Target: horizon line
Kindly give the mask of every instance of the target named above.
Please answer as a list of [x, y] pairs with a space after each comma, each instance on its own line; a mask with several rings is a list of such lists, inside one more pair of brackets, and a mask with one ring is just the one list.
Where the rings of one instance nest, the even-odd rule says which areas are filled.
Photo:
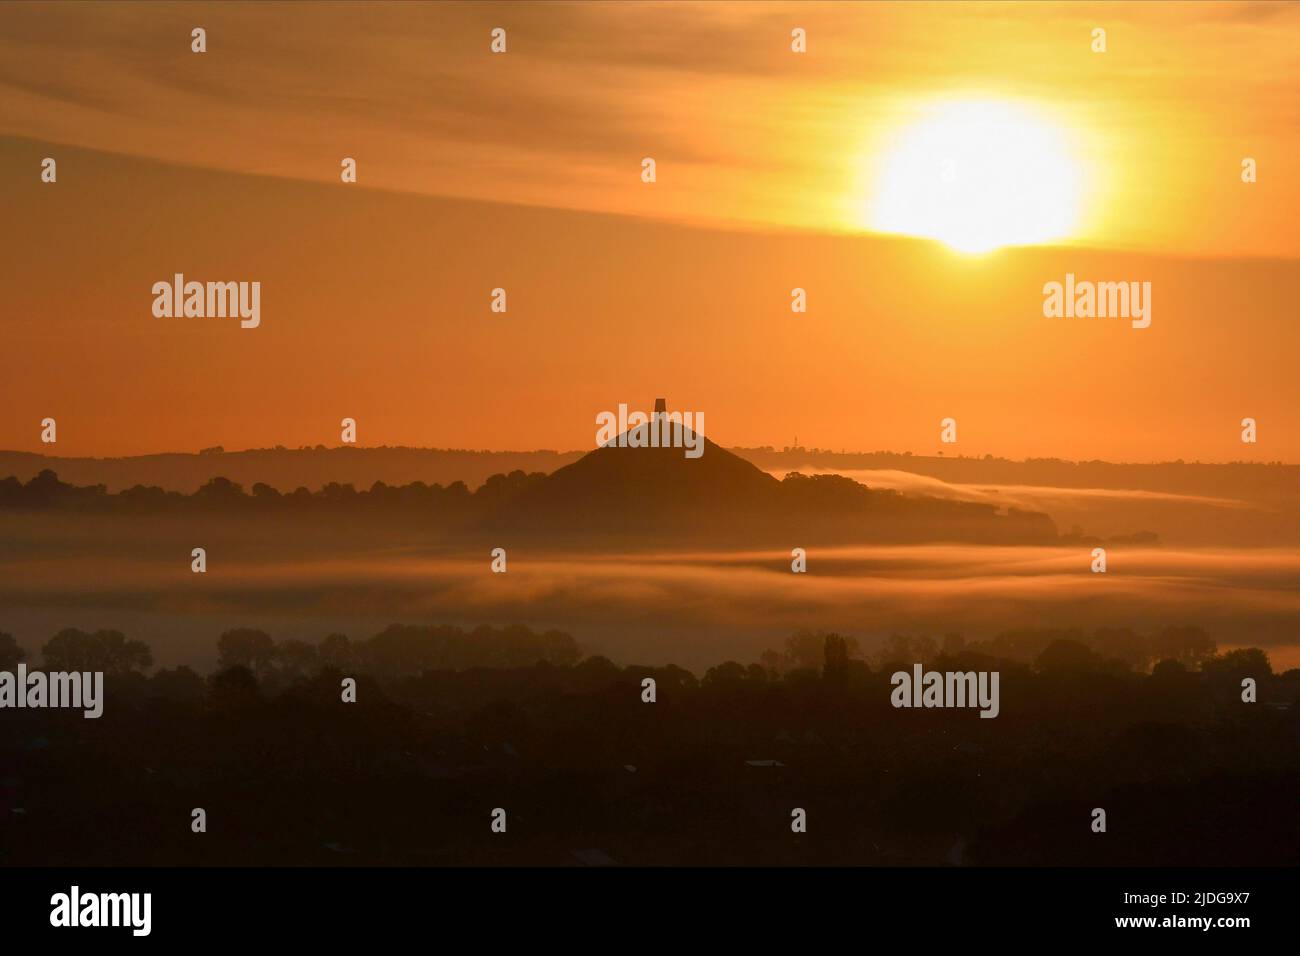
[[[197, 458], [260, 453], [395, 451], [489, 455], [516, 455], [547, 454], [559, 457], [574, 455], [584, 456], [605, 446], [564, 450], [545, 448], [514, 449], [508, 448], [464, 448], [420, 445], [360, 445], [356, 444], [326, 445], [319, 443], [314, 445], [254, 447], [230, 450], [220, 446], [190, 451], [161, 451], [122, 455], [54, 455], [40, 451], [0, 448], [0, 455], [18, 455], [42, 458], [52, 461], [111, 462], [148, 458], [180, 456]], [[802, 453], [842, 457], [857, 456], [873, 456], [907, 458], [930, 461], [1000, 462], [1014, 464], [1055, 463], [1073, 465], [1100, 465], [1150, 467], [1171, 465], [1182, 466], [1205, 466], [1300, 467], [1300, 462], [1287, 462], [1280, 460], [1165, 460], [1127, 461], [1095, 458], [1077, 459], [1046, 456], [1015, 458], [989, 454], [933, 454], [877, 449], [868, 451], [801, 446], [741, 445], [731, 446], [717, 445], [724, 450], [744, 458], [744, 451], [771, 454]]]

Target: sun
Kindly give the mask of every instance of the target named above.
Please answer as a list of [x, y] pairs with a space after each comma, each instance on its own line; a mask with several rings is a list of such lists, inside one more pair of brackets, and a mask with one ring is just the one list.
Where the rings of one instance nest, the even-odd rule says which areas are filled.
[[1004, 246], [1047, 242], [1068, 238], [1078, 226], [1084, 172], [1073, 156], [1064, 131], [1039, 110], [1021, 103], [995, 100], [957, 100], [932, 105], [922, 116], [889, 139], [878, 167], [867, 214], [868, 229], [936, 239], [963, 253], [982, 253]]

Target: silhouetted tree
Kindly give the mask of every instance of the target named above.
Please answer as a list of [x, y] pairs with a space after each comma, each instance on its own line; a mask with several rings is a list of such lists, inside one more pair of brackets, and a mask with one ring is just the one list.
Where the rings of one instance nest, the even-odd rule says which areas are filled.
[[108, 675], [119, 675], [140, 670], [152, 665], [152, 654], [147, 644], [137, 640], [127, 640], [121, 632], [113, 630], [100, 630], [90, 634], [70, 627], [61, 631], [42, 646], [43, 665], [49, 670], [66, 671], [101, 671]]
[[209, 699], [214, 707], [220, 709], [242, 709], [257, 703], [261, 697], [259, 684], [252, 670], [244, 666], [233, 666], [213, 674], [209, 679]]
[[275, 656], [275, 646], [271, 637], [264, 632], [256, 629], [240, 628], [225, 632], [218, 638], [218, 667], [222, 670], [235, 667], [245, 667], [257, 673], [265, 673], [273, 663]]
[[824, 641], [822, 635], [809, 630], [804, 630], [785, 638], [783, 659], [784, 657], [785, 670], [807, 668], [821, 669], [824, 657]]
[[300, 679], [311, 675], [317, 667], [319, 660], [317, 647], [300, 640], [286, 640], [274, 645], [274, 660], [283, 676], [290, 679]]
[[1151, 639], [1151, 651], [1158, 659], [1175, 659], [1181, 661], [1190, 668], [1198, 667], [1204, 660], [1214, 655], [1217, 645], [1201, 627], [1194, 625], [1186, 626], [1167, 626]]
[[1074, 675], [1099, 672], [1103, 669], [1104, 661], [1102, 657], [1084, 644], [1078, 641], [1063, 639], [1057, 639], [1050, 644], [1036, 657], [1035, 666], [1041, 672], [1047, 674], [1070, 674]]
[[330, 482], [322, 487], [320, 494], [326, 501], [334, 503], [344, 503], [354, 500], [358, 495], [352, 483], [344, 483]]
[[1079, 629], [1054, 629], [1050, 628], [1005, 630], [985, 644], [978, 644], [974, 649], [996, 656], [1027, 662], [1033, 661], [1055, 641], [1064, 641], [1086, 645], [1083, 634]]
[[1259, 681], [1272, 675], [1271, 665], [1267, 655], [1262, 649], [1252, 647], [1236, 649], [1207, 659], [1202, 663], [1202, 670], [1213, 678], [1222, 678], [1236, 682], [1245, 677], [1252, 677]]
[[1188, 668], [1178, 659], [1166, 659], [1158, 662], [1151, 669], [1152, 678], [1166, 681], [1180, 679], [1188, 673]]
[[760, 662], [765, 669], [767, 669], [769, 676], [774, 678], [782, 675], [785, 669], [783, 656], [780, 653], [771, 649], [767, 649], [761, 655]]
[[619, 667], [608, 658], [602, 655], [591, 655], [576, 665], [575, 670], [585, 674], [606, 676], [615, 675], [619, 672]]
[[1151, 642], [1128, 627], [1100, 628], [1095, 631], [1091, 643], [1092, 648], [1104, 657], [1120, 659], [1131, 669], [1145, 671], [1151, 659]]
[[824, 653], [823, 676], [825, 680], [838, 686], [842, 686], [846, 682], [849, 660], [848, 645], [844, 638], [837, 634], [830, 633], [825, 636], [824, 643]]
[[[802, 630], [787, 638], [784, 645], [782, 672], [798, 669], [810, 669], [821, 672], [825, 661], [826, 640], [830, 633], [823, 631]], [[859, 646], [856, 638], [834, 635], [838, 640], [843, 641], [846, 657], [855, 657], [859, 655]]]
[[355, 650], [350, 640], [345, 634], [333, 633], [322, 639], [317, 648], [317, 656], [321, 665], [339, 670], [345, 674], [355, 668], [357, 663]]
[[179, 702], [196, 702], [203, 699], [205, 691], [205, 683], [202, 677], [189, 667], [183, 665], [173, 669], [161, 668], [150, 677], [147, 692], [150, 697]]
[[745, 666], [735, 661], [726, 661], [707, 670], [701, 682], [701, 686], [706, 688], [727, 685], [732, 685], [744, 682], [747, 678], [747, 670]]
[[194, 492], [193, 499], [203, 503], [217, 505], [246, 500], [246, 496], [241, 485], [223, 477], [218, 476], [213, 478]]
[[16, 668], [17, 664], [25, 659], [26, 653], [17, 643], [11, 634], [0, 632], [0, 670], [12, 671]]
[[899, 634], [891, 634], [883, 643], [875, 659], [878, 666], [883, 670], [891, 670], [897, 667], [907, 667], [914, 663], [911, 641], [907, 636]]
[[260, 500], [275, 500], [281, 498], [280, 492], [275, 488], [263, 482], [257, 482], [252, 487], [252, 496]]

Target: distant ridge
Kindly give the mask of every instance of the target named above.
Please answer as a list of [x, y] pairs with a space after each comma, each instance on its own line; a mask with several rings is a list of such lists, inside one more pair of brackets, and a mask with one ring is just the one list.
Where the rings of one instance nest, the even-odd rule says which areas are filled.
[[332, 482], [368, 489], [377, 480], [392, 485], [421, 481], [446, 485], [459, 481], [474, 489], [492, 475], [514, 471], [551, 472], [579, 458], [582, 453], [545, 450], [512, 452], [404, 447], [317, 446], [294, 449], [281, 447], [238, 451], [211, 450], [197, 453], [168, 453], [115, 458], [55, 457], [30, 452], [0, 451], [0, 477], [12, 475], [25, 482], [46, 468], [55, 471], [63, 481], [79, 485], [103, 484], [113, 493], [138, 485], [156, 486], [189, 494], [215, 477], [225, 477], [248, 488], [261, 481], [286, 494], [301, 486], [314, 490]]
[[[474, 489], [493, 475], [515, 471], [551, 473], [584, 458], [585, 451], [500, 451], [391, 446], [294, 447], [282, 447], [228, 451], [180, 452], [106, 458], [53, 456], [33, 452], [0, 450], [0, 477], [14, 476], [25, 483], [44, 469], [55, 471], [63, 481], [78, 485], [103, 485], [114, 493], [140, 484], [189, 494], [215, 477], [224, 477], [250, 488], [260, 481], [286, 493], [303, 486], [313, 491], [332, 482], [368, 489], [377, 480], [394, 486], [417, 481], [447, 485], [459, 481]], [[1300, 499], [1300, 465], [1247, 462], [1219, 463], [1183, 462], [1122, 463], [1041, 458], [1024, 460], [975, 456], [934, 456], [887, 452], [835, 452], [822, 449], [737, 447], [729, 450], [710, 442], [708, 448], [727, 452], [776, 475], [800, 470], [831, 471], [893, 469], [958, 483], [1015, 484], [1086, 488], [1137, 489], [1193, 494], [1237, 496], [1283, 503]]]
[[[1055, 542], [1058, 532], [1048, 515], [987, 504], [899, 494], [891, 490], [874, 490], [845, 476], [790, 474], [780, 481], [744, 459], [686, 429], [687, 445], [703, 453], [691, 458], [683, 447], [620, 447], [616, 442], [596, 449], [548, 474], [517, 471], [494, 477], [472, 496], [460, 482], [444, 485], [361, 482], [360, 494], [334, 483], [317, 493], [269, 494], [255, 482], [230, 482], [225, 453], [181, 457], [219, 459], [223, 476], [191, 496], [137, 488], [106, 494], [102, 485], [87, 487], [48, 472], [26, 485], [11, 477], [0, 482], [14, 508], [70, 507], [88, 511], [140, 513], [181, 509], [315, 521], [322, 516], [363, 509], [369, 521], [425, 528], [442, 540], [478, 540], [489, 531], [495, 540], [533, 539], [538, 545], [559, 549], [594, 545], [635, 550], [652, 544], [735, 545], [788, 548], [820, 543], [958, 541], [1008, 544]], [[333, 458], [365, 457], [360, 449], [319, 450]]]

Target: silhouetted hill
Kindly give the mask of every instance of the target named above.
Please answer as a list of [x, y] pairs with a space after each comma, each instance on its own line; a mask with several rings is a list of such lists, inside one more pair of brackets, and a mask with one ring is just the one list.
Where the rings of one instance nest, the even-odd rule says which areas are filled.
[[1009, 509], [1003, 514], [995, 506], [922, 497], [907, 498], [893, 491], [876, 491], [844, 477], [791, 474], [780, 482], [739, 456], [704, 438], [704, 454], [690, 459], [683, 448], [621, 447], [615, 442], [600, 448], [525, 488], [488, 521], [491, 526], [543, 533], [553, 537], [594, 535], [611, 538], [634, 534], [628, 545], [639, 546], [646, 541], [693, 539], [783, 547], [810, 542], [964, 540], [1031, 543], [1055, 540], [1056, 529], [1048, 516]]
[[613, 444], [593, 450], [577, 461], [564, 466], [516, 498], [502, 519], [525, 526], [637, 530], [655, 526], [668, 528], [679, 527], [726, 512], [731, 515], [750, 515], [780, 506], [780, 482], [748, 462], [704, 438], [704, 451], [698, 458], [687, 458], [683, 448], [629, 448]]

